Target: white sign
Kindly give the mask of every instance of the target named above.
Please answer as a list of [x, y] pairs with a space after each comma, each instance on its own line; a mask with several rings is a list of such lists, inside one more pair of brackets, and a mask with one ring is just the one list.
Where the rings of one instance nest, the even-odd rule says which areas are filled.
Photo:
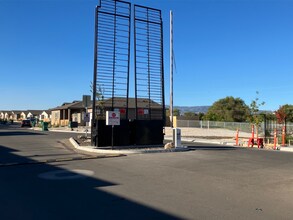
[[106, 125], [112, 125], [112, 126], [116, 125], [120, 125], [120, 112], [112, 111], [106, 111]]

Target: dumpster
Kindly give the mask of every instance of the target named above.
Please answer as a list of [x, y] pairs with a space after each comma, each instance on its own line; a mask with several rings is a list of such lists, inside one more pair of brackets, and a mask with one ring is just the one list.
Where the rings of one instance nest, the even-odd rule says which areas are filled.
[[48, 131], [48, 122], [42, 122], [42, 131]]

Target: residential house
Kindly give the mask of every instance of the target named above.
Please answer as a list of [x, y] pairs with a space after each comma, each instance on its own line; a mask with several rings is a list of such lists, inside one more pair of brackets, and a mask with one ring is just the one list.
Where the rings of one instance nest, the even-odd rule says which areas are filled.
[[55, 108], [51, 109], [51, 124], [54, 126], [68, 126], [69, 122], [71, 121], [75, 121], [79, 123], [80, 124], [82, 124], [82, 117], [86, 110], [84, 106], [83, 108], [83, 104], [82, 101], [74, 101], [71, 103], [63, 103], [62, 105]]
[[34, 118], [39, 119], [41, 114], [42, 114], [43, 110], [28, 110], [27, 113], [28, 111], [27, 118]]
[[[63, 103], [62, 105], [55, 108], [51, 109], [51, 124], [54, 126], [67, 126], [70, 121], [76, 122], [80, 125], [85, 125], [84, 117], [87, 110], [90, 115], [90, 120], [91, 122], [92, 116], [92, 106], [87, 109], [83, 106], [83, 101], [74, 101], [71, 103]], [[128, 98], [128, 119], [132, 120], [136, 119], [136, 113], [137, 115], [137, 119], [143, 120], [154, 119], [162, 119], [163, 117], [162, 105], [157, 103], [152, 100], [146, 99], [142, 99]], [[105, 111], [119, 111], [121, 119], [126, 119], [127, 107], [126, 98], [119, 98], [109, 99], [102, 102], [97, 102], [96, 107], [97, 111], [97, 115], [102, 116], [101, 108]], [[136, 100], [138, 105], [137, 114], [135, 110]], [[112, 109], [113, 102], [115, 107], [116, 108]], [[88, 125], [92, 125], [89, 121]]]
[[46, 121], [50, 121], [51, 117], [51, 115], [49, 111], [51, 110], [46, 110], [48, 111], [44, 111], [39, 115], [38, 119], [41, 120]]
[[15, 121], [19, 120], [21, 117], [21, 115], [22, 111], [18, 110], [15, 110], [11, 111], [10, 119], [14, 120]]
[[0, 111], [0, 119], [3, 120], [5, 119], [5, 111]]

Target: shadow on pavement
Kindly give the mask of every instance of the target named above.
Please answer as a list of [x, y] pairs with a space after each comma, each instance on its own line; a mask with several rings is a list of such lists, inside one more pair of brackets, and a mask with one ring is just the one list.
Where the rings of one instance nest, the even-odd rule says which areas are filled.
[[0, 132], [0, 136], [21, 136], [36, 135], [47, 135], [44, 133], [31, 132], [29, 131], [26, 130], [22, 131], [6, 131]]
[[[66, 170], [51, 164], [25, 164], [27, 165], [0, 166], [0, 205], [0, 213], [1, 219], [26, 220], [32, 220], [85, 219], [180, 219], [180, 218], [144, 205], [120, 196], [109, 193], [104, 190], [108, 187], [114, 187], [119, 184], [90, 176], [79, 174], [77, 175], [76, 171]], [[28, 163], [32, 161], [31, 159], [14, 155], [14, 150], [4, 146], [0, 146], [0, 161], [6, 161], [6, 163], [13, 161], [21, 162], [25, 161]], [[55, 173], [56, 178], [51, 179], [41, 178], [41, 176], [45, 176], [51, 172]]]

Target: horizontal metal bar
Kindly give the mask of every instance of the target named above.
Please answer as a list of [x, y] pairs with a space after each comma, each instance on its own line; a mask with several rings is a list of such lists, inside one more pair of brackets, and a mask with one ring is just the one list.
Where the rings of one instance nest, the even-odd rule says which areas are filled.
[[[128, 60], [121, 59], [115, 58], [115, 61], [118, 61], [120, 62], [118, 63], [123, 62], [127, 62], [128, 64]], [[126, 65], [128, 66], [127, 63]], [[114, 62], [116, 63], [118, 62]]]
[[137, 15], [136, 17], [140, 15], [140, 16], [144, 15], [145, 16], [151, 16], [149, 15], [161, 17], [161, 13], [147, 9], [148, 10], [144, 10], [136, 8], [134, 9], [135, 11], [135, 15]]
[[98, 72], [99, 70], [102, 71], [113, 71], [113, 67], [103, 67], [99, 66], [101, 67], [98, 66]]
[[118, 67], [123, 67], [128, 68], [128, 65], [124, 66], [126, 65], [114, 65]]
[[116, 45], [116, 49], [127, 50], [128, 52], [128, 47], [124, 48], [125, 47], [120, 47], [121, 45], [117, 46]]
[[143, 75], [148, 76], [149, 75], [153, 77], [154, 77], [158, 76], [151, 73], [137, 73], [138, 75], [143, 76]]
[[115, 70], [115, 72], [127, 74], [129, 73], [126, 71]]
[[129, 54], [128, 53], [124, 54], [126, 53], [117, 52], [117, 49], [115, 52], [116, 55], [128, 56]]
[[105, 63], [107, 64], [103, 63], [98, 63], [97, 68], [99, 69], [103, 69], [101, 68], [106, 69], [113, 69], [112, 66], [113, 68], [113, 64], [111, 63]]
[[103, 40], [98, 40], [100, 39], [97, 40], [98, 46], [101, 46], [101, 44], [110, 47], [108, 48], [113, 48], [114, 46], [114, 42], [110, 42], [110, 41], [107, 42]]
[[130, 18], [130, 15], [126, 15], [111, 13], [112, 12], [99, 11], [98, 9], [98, 13], [107, 14], [107, 15], [111, 15], [119, 17]]
[[100, 64], [105, 64], [105, 65], [109, 63], [113, 63], [113, 60], [109, 59], [107, 59], [104, 57], [97, 57], [97, 61], [100, 62], [102, 63]]
[[138, 22], [149, 23], [161, 25], [163, 23], [161, 21], [157, 22], [153, 21], [149, 21], [139, 18], [135, 18], [135, 22]]
[[110, 47], [106, 45], [98, 45], [98, 53], [100, 51], [104, 53], [107, 52], [111, 53], [109, 51], [109, 50], [114, 48], [112, 47]]
[[150, 7], [140, 5], [134, 4], [134, 9], [137, 10], [141, 9], [148, 10], [157, 11], [155, 12], [161, 13], [161, 10]]
[[103, 53], [100, 51], [98, 55], [98, 58], [112, 59], [114, 54], [115, 53], [109, 53], [107, 54]]

